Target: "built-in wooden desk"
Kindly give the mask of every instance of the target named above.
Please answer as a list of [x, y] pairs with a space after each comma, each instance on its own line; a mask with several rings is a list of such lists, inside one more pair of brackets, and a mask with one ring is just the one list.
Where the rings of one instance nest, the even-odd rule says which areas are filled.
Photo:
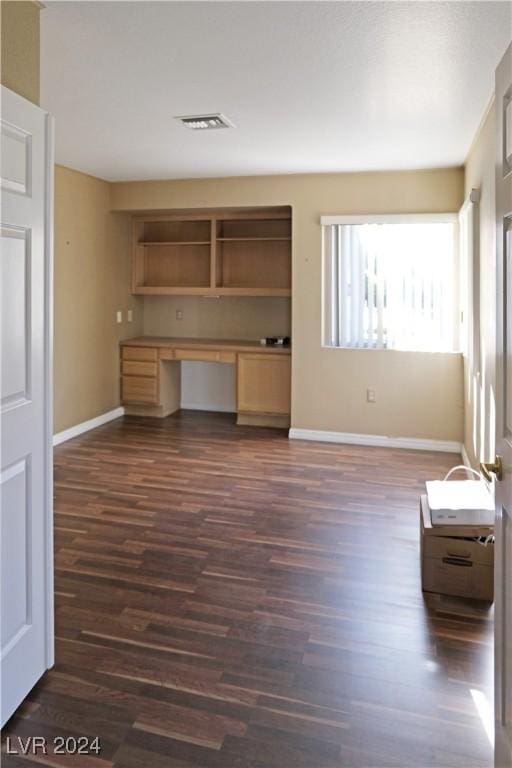
[[261, 345], [258, 341], [175, 338], [145, 336], [121, 342], [121, 385], [122, 401], [128, 414], [164, 417], [179, 409], [181, 400], [181, 361], [196, 361], [234, 364], [236, 369], [237, 423], [287, 427], [290, 419], [290, 368], [291, 358], [290, 347], [270, 347]]

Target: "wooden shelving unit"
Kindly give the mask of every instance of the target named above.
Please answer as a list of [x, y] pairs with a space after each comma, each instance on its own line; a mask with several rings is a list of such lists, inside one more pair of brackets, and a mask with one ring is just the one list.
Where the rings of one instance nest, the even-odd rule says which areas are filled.
[[180, 247], [184, 246], [203, 245], [210, 245], [210, 240], [207, 241], [161, 241], [163, 242], [155, 241], [141, 241], [140, 245], [141, 244], [145, 246], [173, 246]]
[[278, 241], [291, 241], [291, 237], [250, 237], [242, 238], [244, 237], [232, 238], [225, 238], [219, 237], [216, 242], [255, 242]]
[[291, 297], [291, 210], [287, 208], [267, 208], [263, 209], [229, 209], [210, 211], [185, 211], [133, 217], [133, 293], [147, 295], [264, 296]]

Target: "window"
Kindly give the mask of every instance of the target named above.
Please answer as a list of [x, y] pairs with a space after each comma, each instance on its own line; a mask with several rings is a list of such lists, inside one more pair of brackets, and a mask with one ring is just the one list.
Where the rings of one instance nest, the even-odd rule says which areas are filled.
[[349, 348], [373, 348], [439, 352], [457, 351], [459, 346], [459, 311], [456, 236], [456, 217], [451, 215], [413, 216], [322, 217], [324, 273], [323, 312], [323, 342], [325, 346]]

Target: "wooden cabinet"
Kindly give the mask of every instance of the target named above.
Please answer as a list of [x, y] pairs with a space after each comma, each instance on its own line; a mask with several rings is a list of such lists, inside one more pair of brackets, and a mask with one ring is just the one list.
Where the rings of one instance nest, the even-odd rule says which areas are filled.
[[156, 348], [139, 346], [129, 346], [127, 345], [122, 347], [122, 356], [123, 360], [138, 361], [151, 361], [156, 362], [158, 358], [158, 352]]
[[122, 398], [124, 403], [141, 403], [158, 404], [158, 383], [156, 378], [133, 376], [122, 376]]
[[147, 362], [127, 360], [125, 359], [122, 364], [122, 374], [126, 376], [135, 375], [141, 376], [156, 377], [157, 375], [157, 364], [152, 362]]
[[211, 211], [175, 212], [144, 217], [136, 216], [133, 221], [133, 292], [139, 294], [173, 295], [266, 296], [291, 296], [291, 210], [287, 207], [264, 209], [235, 209]]
[[213, 340], [141, 337], [122, 344], [121, 361], [121, 395], [128, 414], [164, 417], [179, 409], [181, 401], [181, 383], [180, 366], [182, 361], [210, 362], [232, 364], [236, 373], [237, 391], [237, 423], [269, 426], [288, 427], [290, 418], [290, 364], [291, 358], [289, 349], [264, 349], [255, 341], [217, 341]]
[[291, 384], [290, 355], [273, 355], [240, 353], [238, 357], [237, 392], [239, 413], [258, 414], [273, 414], [290, 415], [290, 390]]
[[121, 364], [121, 392], [122, 402], [128, 404], [148, 404], [157, 405], [159, 399], [157, 349], [146, 347], [123, 346]]
[[236, 354], [230, 351], [186, 349], [176, 349], [174, 352], [174, 356], [175, 360], [192, 361], [213, 362], [236, 363]]

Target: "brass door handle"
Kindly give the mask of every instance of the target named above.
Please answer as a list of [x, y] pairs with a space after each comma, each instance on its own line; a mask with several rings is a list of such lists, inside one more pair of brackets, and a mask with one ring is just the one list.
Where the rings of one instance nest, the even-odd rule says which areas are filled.
[[493, 478], [492, 475], [494, 474], [497, 480], [501, 481], [503, 477], [503, 469], [502, 456], [496, 455], [494, 462], [490, 463], [486, 463], [484, 462], [480, 463], [480, 470], [483, 475], [488, 482], [492, 482]]

